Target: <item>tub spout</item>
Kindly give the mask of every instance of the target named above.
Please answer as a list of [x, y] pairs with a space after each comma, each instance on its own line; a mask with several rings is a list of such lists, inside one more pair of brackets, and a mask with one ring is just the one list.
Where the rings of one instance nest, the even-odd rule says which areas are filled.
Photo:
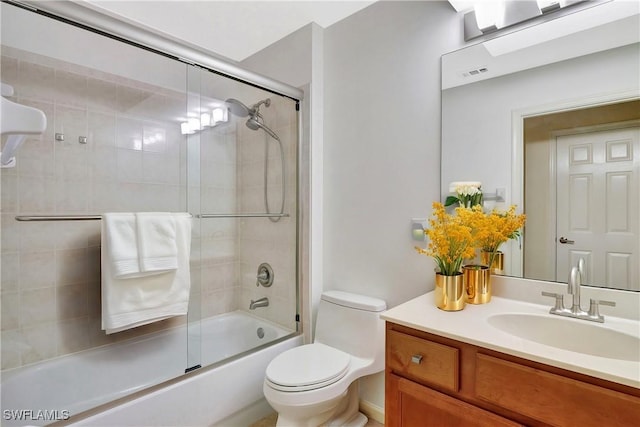
[[269, 306], [269, 301], [267, 297], [264, 297], [257, 300], [251, 300], [249, 310], [253, 310], [260, 307], [265, 307]]

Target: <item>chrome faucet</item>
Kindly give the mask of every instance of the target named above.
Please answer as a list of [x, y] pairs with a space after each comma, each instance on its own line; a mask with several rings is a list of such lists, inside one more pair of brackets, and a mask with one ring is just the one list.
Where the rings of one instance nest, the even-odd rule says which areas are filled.
[[549, 311], [551, 314], [604, 323], [604, 317], [599, 314], [599, 305], [605, 305], [615, 307], [615, 302], [609, 301], [590, 299], [590, 307], [588, 312], [582, 310], [580, 300], [581, 294], [580, 290], [583, 283], [583, 279], [585, 275], [585, 262], [583, 258], [579, 258], [578, 265], [572, 268], [569, 275], [568, 286], [568, 293], [572, 295], [572, 305], [570, 309], [564, 308], [564, 296], [560, 294], [546, 292], [542, 292], [543, 296], [553, 297], [556, 299], [555, 304]]
[[269, 301], [267, 297], [264, 297], [257, 300], [251, 300], [249, 310], [253, 310], [260, 307], [265, 307], [269, 306]]
[[568, 286], [568, 293], [573, 296], [572, 301], [572, 305], [570, 311], [573, 316], [571, 317], [577, 317], [587, 313], [581, 309], [580, 300], [580, 291], [582, 283], [583, 272], [584, 266], [584, 262], [582, 257], [579, 262], [577, 267], [573, 267], [569, 275]]

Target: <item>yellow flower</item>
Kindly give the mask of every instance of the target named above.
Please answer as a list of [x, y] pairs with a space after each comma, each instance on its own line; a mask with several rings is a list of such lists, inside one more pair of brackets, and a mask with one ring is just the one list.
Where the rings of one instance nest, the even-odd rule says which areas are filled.
[[473, 257], [475, 252], [473, 244], [474, 240], [472, 227], [465, 223], [465, 216], [460, 212], [469, 210], [464, 208], [456, 208], [456, 215], [447, 214], [443, 205], [438, 202], [434, 202], [432, 218], [428, 219], [430, 227], [425, 231], [430, 240], [426, 250], [421, 248], [416, 247], [419, 253], [434, 257], [441, 274], [446, 275], [456, 275], [460, 270], [463, 259]]
[[495, 210], [488, 214], [478, 215], [473, 224], [476, 239], [475, 246], [490, 254], [489, 264], [490, 266], [501, 244], [510, 239], [515, 239], [519, 237], [521, 228], [523, 227], [526, 220], [526, 214], [515, 214], [516, 206], [512, 205], [508, 210], [503, 212]]
[[415, 247], [419, 253], [434, 257], [441, 275], [454, 275], [459, 272], [464, 259], [474, 258], [476, 247], [490, 253], [489, 265], [491, 265], [500, 245], [508, 240], [519, 237], [519, 231], [524, 225], [526, 218], [524, 214], [517, 215], [515, 211], [516, 207], [512, 205], [505, 213], [495, 210], [488, 214], [484, 213], [481, 205], [476, 205], [469, 208], [461, 207], [455, 208], [455, 215], [447, 214], [444, 206], [438, 202], [434, 202], [432, 216], [429, 220], [429, 227], [425, 232], [429, 238], [429, 243], [426, 249]]

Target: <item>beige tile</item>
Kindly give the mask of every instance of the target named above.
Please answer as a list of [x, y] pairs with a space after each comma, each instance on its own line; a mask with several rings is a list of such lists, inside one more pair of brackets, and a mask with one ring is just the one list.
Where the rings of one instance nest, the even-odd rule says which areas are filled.
[[106, 147], [115, 148], [116, 144], [116, 116], [113, 114], [89, 111], [88, 116], [88, 141], [92, 147]]
[[17, 96], [37, 99], [42, 101], [53, 102], [55, 97], [55, 72], [53, 68], [39, 65], [24, 61], [19, 61], [18, 66], [18, 83], [15, 88]]
[[2, 184], [0, 196], [1, 200], [0, 207], [2, 213], [10, 213], [15, 214], [18, 210], [18, 177], [15, 175], [9, 175], [2, 173]]
[[20, 229], [20, 250], [22, 253], [29, 252], [49, 252], [55, 249], [56, 236], [55, 229], [49, 224], [45, 223], [31, 222], [21, 223], [16, 221], [16, 223]]
[[55, 212], [66, 214], [78, 214], [87, 213], [87, 209], [89, 201], [89, 194], [91, 186], [90, 181], [86, 179], [65, 179], [61, 178], [56, 180], [55, 189]]
[[87, 80], [87, 107], [93, 111], [115, 112], [117, 108], [117, 102], [116, 85], [115, 83], [90, 77]]
[[53, 250], [43, 252], [24, 252], [20, 254], [20, 286], [21, 290], [51, 287], [55, 285], [55, 258]]
[[57, 250], [56, 253], [56, 267], [55, 272], [56, 284], [58, 287], [75, 284], [85, 283], [89, 280], [88, 273], [89, 264], [88, 266], [88, 253], [86, 248], [79, 249]]
[[56, 288], [56, 305], [57, 313], [56, 318], [59, 320], [75, 319], [76, 318], [88, 316], [88, 286], [85, 282], [80, 284], [61, 286]]
[[[20, 283], [20, 254], [16, 252], [2, 252], [0, 260], [1, 270], [0, 285], [2, 293], [20, 290], [19, 289]], [[3, 245], [4, 243], [4, 235], [5, 231], [3, 229]]]
[[20, 176], [18, 181], [19, 195], [19, 211], [31, 214], [51, 214], [54, 210], [54, 193], [55, 183], [50, 178], [44, 177]]
[[[50, 178], [55, 175], [54, 146], [45, 134], [44, 136], [31, 137], [27, 138], [21, 147], [17, 156], [17, 165], [20, 175], [25, 175]], [[45, 112], [48, 118], [53, 116]]]
[[1, 367], [2, 370], [19, 367], [21, 364], [21, 357], [20, 351], [21, 347], [21, 333], [16, 329], [12, 330], [4, 330], [0, 333], [0, 337], [2, 344], [0, 347], [1, 355], [0, 353]]
[[11, 291], [7, 292], [3, 291], [0, 296], [1, 302], [1, 318], [0, 325], [2, 330], [6, 330], [17, 329], [20, 325], [20, 293], [17, 291]]
[[56, 338], [57, 347], [56, 354], [61, 355], [68, 354], [86, 349], [90, 346], [89, 333], [89, 322], [87, 317], [64, 320], [60, 321], [57, 325], [57, 340]]
[[51, 287], [32, 290], [23, 290], [20, 294], [20, 323], [23, 328], [54, 321], [56, 317], [55, 294], [55, 288]]
[[117, 108], [120, 113], [133, 114], [140, 113], [140, 104], [142, 103], [150, 97], [150, 93], [140, 89], [122, 85], [118, 85], [116, 89], [117, 99]]
[[[80, 154], [86, 151], [86, 145], [79, 143], [79, 137], [88, 137], [87, 120], [87, 113], [86, 109], [56, 105], [54, 116], [54, 132], [64, 135], [64, 141], [55, 141], [56, 155], [57, 176], [74, 177], [78, 177], [86, 175], [86, 158], [78, 158]], [[82, 165], [85, 169], [75, 170]]]
[[167, 133], [165, 128], [151, 123], [145, 123], [143, 126], [143, 137], [142, 141], [143, 143], [142, 150], [157, 153], [167, 153]]
[[74, 73], [66, 71], [56, 70], [55, 75], [55, 99], [56, 103], [66, 105], [80, 107], [86, 107], [87, 101], [87, 77]]
[[116, 122], [116, 147], [125, 149], [142, 151], [143, 133], [143, 122], [139, 120], [118, 116]]
[[2, 55], [0, 61], [0, 73], [2, 76], [2, 82], [10, 85], [14, 86], [18, 84], [18, 59], [4, 55]]
[[54, 357], [56, 354], [56, 335], [54, 323], [45, 323], [22, 329], [22, 337], [18, 344], [20, 346], [21, 362], [23, 365], [33, 363]]

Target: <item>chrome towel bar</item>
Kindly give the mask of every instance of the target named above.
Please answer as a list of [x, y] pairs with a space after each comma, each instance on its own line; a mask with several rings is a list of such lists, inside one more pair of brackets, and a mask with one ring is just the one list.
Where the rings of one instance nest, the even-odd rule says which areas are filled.
[[[24, 222], [47, 221], [69, 221], [92, 220], [102, 220], [102, 215], [43, 215], [21, 216], [15, 216], [15, 220]], [[272, 217], [289, 217], [289, 214], [251, 213], [241, 213], [237, 214], [231, 213], [222, 213], [218, 214], [199, 214], [194, 216], [198, 218], [206, 219], [211, 218], [249, 218]]]

